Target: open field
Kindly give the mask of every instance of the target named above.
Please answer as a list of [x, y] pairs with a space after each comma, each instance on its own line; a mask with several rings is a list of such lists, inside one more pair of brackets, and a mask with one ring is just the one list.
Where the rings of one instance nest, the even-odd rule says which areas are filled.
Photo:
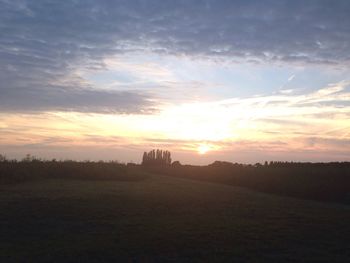
[[350, 207], [345, 205], [317, 202], [259, 193], [242, 188], [232, 186], [157, 175], [149, 175], [133, 181], [64, 179], [44, 179], [0, 186], [0, 262], [117, 262], [196, 262], [350, 262]]

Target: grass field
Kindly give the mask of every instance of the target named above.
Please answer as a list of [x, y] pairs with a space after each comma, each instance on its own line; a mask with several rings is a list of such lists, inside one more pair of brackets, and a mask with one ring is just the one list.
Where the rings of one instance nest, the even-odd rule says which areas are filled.
[[139, 180], [129, 181], [108, 181], [68, 179], [46, 179], [10, 185], [0, 185], [0, 262], [169, 262], [350, 262], [350, 206], [295, 199], [259, 193], [242, 188], [218, 184], [157, 175], [150, 175]]

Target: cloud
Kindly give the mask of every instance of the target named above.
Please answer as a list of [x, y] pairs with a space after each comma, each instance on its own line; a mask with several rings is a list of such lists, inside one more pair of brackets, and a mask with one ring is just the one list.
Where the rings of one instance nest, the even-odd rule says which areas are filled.
[[289, 82], [293, 80], [295, 76], [294, 74], [290, 76], [287, 81]]
[[285, 86], [295, 78], [295, 75], [294, 74], [290, 76], [286, 81], [280, 88], [280, 91], [279, 92], [283, 94], [289, 94], [293, 92], [293, 89], [285, 89]]
[[[171, 127], [174, 136], [183, 136], [191, 139], [200, 138], [211, 141], [224, 141], [255, 140], [263, 143], [277, 141], [299, 141], [312, 136], [325, 139], [348, 138], [350, 106], [349, 82], [339, 82], [318, 90], [302, 95], [290, 94], [259, 96], [243, 98], [237, 98], [201, 103], [193, 103], [182, 105], [178, 105], [164, 113], [168, 117], [161, 121], [160, 127]], [[303, 143], [290, 143], [287, 148], [303, 148]], [[178, 125], [174, 127], [167, 123], [167, 119], [175, 121]], [[326, 135], [325, 131], [333, 131]]]
[[1, 89], [0, 106], [0, 111], [5, 112], [29, 112], [66, 111], [82, 112], [105, 113], [110, 114], [114, 113], [129, 114], [150, 114], [157, 111], [148, 95], [130, 91], [107, 91], [92, 89], [68, 89], [60, 87], [45, 87], [49, 89], [33, 88], [29, 89], [25, 88]]
[[[230, 99], [206, 102], [179, 103], [168, 105], [155, 114], [129, 116], [117, 114], [86, 114], [83, 103], [79, 106], [81, 112], [53, 112], [34, 114], [0, 113], [0, 145], [5, 149], [16, 148], [20, 151], [39, 153], [49, 149], [80, 149], [84, 158], [90, 158], [84, 147], [100, 149], [112, 149], [107, 159], [113, 158], [113, 150], [118, 149], [131, 149], [138, 153], [144, 150], [159, 147], [190, 153], [196, 151], [201, 144], [210, 145], [213, 153], [212, 158], [217, 157], [237, 161], [238, 155], [241, 161], [287, 160], [349, 160], [350, 105], [343, 105], [350, 101], [349, 83], [344, 81], [304, 94], [283, 94]], [[94, 89], [87, 95], [82, 95], [85, 91], [77, 90], [78, 96], [88, 96], [82, 101], [88, 101], [99, 96]], [[59, 103], [49, 101], [45, 107], [58, 107], [63, 104], [71, 105], [69, 101], [65, 101], [62, 97]], [[100, 106], [108, 104], [108, 98], [101, 96]], [[41, 96], [38, 91], [34, 96]], [[61, 96], [53, 94], [57, 99]], [[0, 106], [6, 101], [2, 99]], [[130, 110], [137, 112], [139, 108]], [[112, 109], [112, 104], [107, 109]]]
[[157, 1], [153, 0], [119, 1], [79, 1], [53, 3], [46, 1], [2, 1], [2, 31], [8, 35], [2, 43], [12, 44], [12, 48], [6, 50], [14, 56], [25, 53], [47, 61], [60, 55], [60, 60], [66, 61], [76, 58], [98, 58], [107, 54], [140, 50], [180, 54], [214, 56], [227, 56], [271, 60], [338, 63], [350, 60], [348, 53], [350, 44], [348, 30], [350, 23], [349, 15], [350, 5], [348, 1], [337, 1], [331, 4], [327, 1], [225, 1], [221, 0], [183, 1]]
[[[280, 92], [278, 93], [285, 94], [292, 94], [294, 90], [292, 89], [282, 89], [278, 91]], [[283, 88], [282, 86], [281, 88]]]
[[[117, 1], [98, 0], [94, 1], [71, 0], [54, 2], [50, 1], [0, 0], [1, 7], [0, 14], [0, 55], [1, 103], [8, 102], [1, 110], [25, 110], [65, 108], [82, 111], [89, 107], [94, 111], [100, 111], [104, 108], [108, 108], [112, 111], [130, 112], [147, 111], [150, 105], [146, 95], [135, 93], [93, 91], [83, 82], [78, 80], [75, 72], [79, 69], [101, 70], [108, 67], [104, 59], [120, 54], [135, 52], [183, 55], [191, 57], [222, 58], [230, 60], [292, 63], [290, 62], [348, 66], [349, 61], [350, 41], [349, 29], [350, 25], [350, 2], [341, 0], [333, 2], [325, 1], [228, 1], [221, 0], [171, 1], [140, 0], [130, 1], [121, 0]], [[54, 84], [62, 79], [67, 83], [64, 91]], [[138, 109], [125, 105], [138, 102]], [[26, 94], [30, 97], [26, 103], [22, 94]], [[23, 108], [17, 101], [23, 103]]]

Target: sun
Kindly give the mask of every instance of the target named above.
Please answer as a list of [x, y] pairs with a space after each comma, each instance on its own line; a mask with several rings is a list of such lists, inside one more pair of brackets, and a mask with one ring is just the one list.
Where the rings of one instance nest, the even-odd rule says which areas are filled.
[[200, 144], [202, 145], [199, 145], [197, 149], [198, 153], [202, 155], [205, 154], [211, 149], [210, 146], [209, 146], [205, 144]]

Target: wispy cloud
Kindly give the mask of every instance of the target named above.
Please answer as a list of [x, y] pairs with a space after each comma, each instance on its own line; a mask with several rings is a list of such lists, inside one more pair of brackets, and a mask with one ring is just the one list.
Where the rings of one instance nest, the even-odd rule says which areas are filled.
[[280, 91], [279, 92], [283, 94], [289, 94], [293, 92], [293, 89], [284, 89], [287, 84], [292, 81], [295, 77], [294, 73], [293, 75], [290, 76], [286, 81], [280, 88]]
[[[299, 156], [307, 156], [308, 160], [333, 156], [344, 159], [350, 158], [349, 144], [350, 140], [349, 129], [350, 104], [341, 108], [334, 105], [350, 100], [349, 83], [343, 81], [304, 95], [279, 95], [259, 96], [244, 98], [233, 98], [225, 100], [206, 102], [199, 102], [168, 106], [164, 106], [159, 113], [148, 115], [133, 115], [87, 114], [60, 112], [41, 115], [1, 115], [0, 123], [2, 138], [0, 144], [24, 145], [36, 147], [82, 147], [86, 146], [101, 148], [127, 148], [142, 151], [142, 149], [161, 146], [176, 151], [194, 152], [203, 144], [210, 145], [212, 151], [219, 153], [234, 154], [241, 152], [258, 154], [265, 151], [272, 155], [279, 153], [286, 157], [293, 153], [299, 153]], [[325, 101], [333, 104], [324, 104]]]
[[289, 82], [293, 80], [295, 77], [294, 73], [293, 75], [290, 76], [287, 81]]

